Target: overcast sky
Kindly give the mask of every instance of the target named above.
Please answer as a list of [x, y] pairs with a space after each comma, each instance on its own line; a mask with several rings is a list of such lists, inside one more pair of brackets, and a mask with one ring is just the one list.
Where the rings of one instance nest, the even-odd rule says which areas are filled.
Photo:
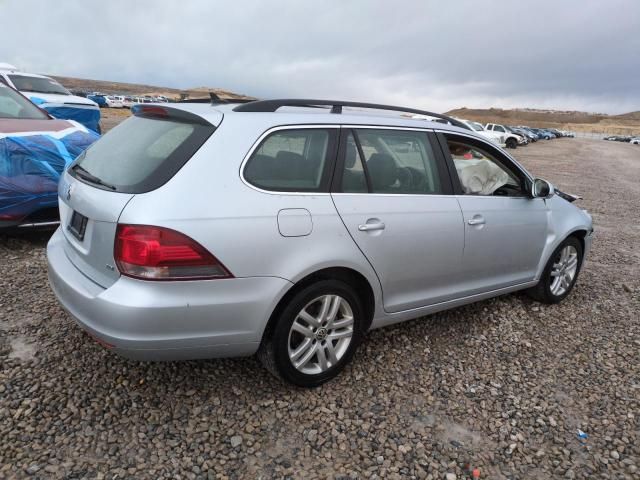
[[448, 0], [385, 1], [363, 0], [320, 1], [316, 0], [221, 1], [203, 0], [0, 0], [0, 62], [9, 62], [27, 71], [106, 80], [136, 82], [181, 88], [201, 86], [219, 87], [259, 97], [323, 97], [408, 105], [439, 111], [460, 107], [534, 107], [621, 113], [640, 109], [640, 0]]

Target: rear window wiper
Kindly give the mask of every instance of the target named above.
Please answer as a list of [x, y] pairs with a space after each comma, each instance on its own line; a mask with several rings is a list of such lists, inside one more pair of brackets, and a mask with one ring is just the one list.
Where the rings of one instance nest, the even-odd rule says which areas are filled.
[[85, 180], [95, 184], [103, 186], [112, 190], [117, 190], [115, 186], [105, 182], [99, 178], [93, 175], [81, 166], [77, 164], [72, 167], [72, 169], [76, 174], [78, 176]]

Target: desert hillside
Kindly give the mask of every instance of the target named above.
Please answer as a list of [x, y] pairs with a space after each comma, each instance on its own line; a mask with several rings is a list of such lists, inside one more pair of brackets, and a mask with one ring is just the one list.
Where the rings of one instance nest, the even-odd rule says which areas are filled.
[[154, 96], [163, 95], [171, 99], [179, 100], [182, 94], [192, 98], [207, 97], [210, 91], [215, 93], [222, 98], [254, 98], [248, 96], [236, 93], [225, 89], [212, 87], [198, 87], [187, 89], [180, 89], [149, 85], [118, 82], [57, 76], [51, 76], [54, 78], [68, 89], [73, 90], [79, 90], [92, 92], [96, 91], [108, 94], [125, 94], [139, 96], [149, 95]]
[[498, 123], [510, 125], [526, 125], [541, 128], [554, 128], [584, 132], [604, 133], [628, 135], [640, 135], [640, 111], [632, 112], [620, 115], [612, 115], [574, 111], [539, 110], [533, 109], [480, 109], [458, 108], [446, 113], [456, 117], [477, 121], [483, 123]]

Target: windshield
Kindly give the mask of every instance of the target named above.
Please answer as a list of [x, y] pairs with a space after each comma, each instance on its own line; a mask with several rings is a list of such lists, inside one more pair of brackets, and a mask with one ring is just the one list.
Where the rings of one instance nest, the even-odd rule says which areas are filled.
[[68, 95], [70, 94], [64, 87], [54, 80], [50, 78], [44, 78], [12, 74], [8, 76], [17, 90], [22, 91]]
[[479, 123], [475, 122], [470, 122], [470, 123], [472, 127], [475, 131], [484, 131], [484, 130], [483, 126]]
[[37, 107], [24, 97], [11, 88], [0, 83], [0, 118], [23, 119], [33, 119], [42, 120], [50, 118]]

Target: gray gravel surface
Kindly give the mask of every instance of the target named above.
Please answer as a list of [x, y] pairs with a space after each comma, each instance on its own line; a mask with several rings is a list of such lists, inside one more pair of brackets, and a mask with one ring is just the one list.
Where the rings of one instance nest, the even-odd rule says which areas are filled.
[[[0, 478], [275, 478], [465, 478], [465, 464], [480, 468], [483, 478], [640, 478], [640, 234], [638, 223], [640, 200], [640, 147], [596, 140], [560, 139], [520, 148], [514, 153], [530, 170], [569, 191], [585, 195], [581, 205], [593, 213], [598, 234], [592, 254], [572, 295], [559, 306], [540, 306], [521, 294], [509, 295], [371, 333], [346, 371], [337, 380], [311, 391], [286, 386], [269, 376], [253, 358], [175, 363], [139, 363], [118, 358], [91, 341], [60, 309], [48, 287], [45, 266], [46, 234], [0, 238]], [[576, 436], [577, 428], [589, 435], [583, 445]]]

